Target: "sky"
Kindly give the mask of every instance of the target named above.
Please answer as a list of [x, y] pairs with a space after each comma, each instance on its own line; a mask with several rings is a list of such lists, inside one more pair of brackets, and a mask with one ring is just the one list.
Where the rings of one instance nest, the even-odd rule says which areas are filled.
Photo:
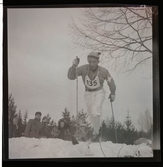
[[[82, 17], [80, 11], [85, 9], [77, 8], [51, 8], [47, 9], [43, 8], [32, 9], [28, 8], [16, 9], [8, 9], [8, 66], [9, 88], [9, 93], [12, 93], [17, 107], [17, 111], [21, 110], [23, 115], [27, 109], [28, 113], [28, 119], [34, 118], [35, 111], [41, 111], [43, 115], [49, 114], [56, 121], [61, 118], [61, 113], [66, 106], [72, 115], [76, 115], [76, 81], [67, 79], [67, 73], [69, 68], [72, 64], [73, 59], [77, 56], [80, 58], [80, 65], [87, 63], [87, 56], [90, 52], [86, 53], [84, 51], [75, 49], [69, 25], [73, 17], [75, 19]], [[139, 114], [148, 108], [152, 115], [152, 79], [143, 79], [139, 73], [131, 75], [127, 77], [123, 75], [119, 74], [115, 71], [109, 71], [114, 79], [117, 88], [116, 93], [116, 98], [113, 104], [115, 119], [122, 122], [124, 121], [128, 110], [135, 126], [138, 126], [137, 121]], [[102, 120], [112, 116], [110, 101], [107, 99], [110, 93], [109, 88], [105, 82], [104, 87], [107, 93], [103, 106], [103, 111]], [[79, 110], [83, 109], [86, 113], [86, 107], [84, 99], [84, 87], [81, 77], [78, 81], [79, 85]], [[143, 73], [148, 72], [152, 73], [152, 69], [151, 66], [146, 66]]]

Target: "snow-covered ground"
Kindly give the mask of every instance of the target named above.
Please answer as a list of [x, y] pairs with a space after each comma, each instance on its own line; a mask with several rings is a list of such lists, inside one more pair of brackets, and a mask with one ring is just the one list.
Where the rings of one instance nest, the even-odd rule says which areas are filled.
[[104, 155], [107, 157], [123, 157], [127, 156], [142, 157], [152, 157], [153, 153], [152, 148], [145, 144], [137, 145], [116, 144], [108, 141], [109, 142], [103, 142], [101, 143], [102, 149], [101, 151], [100, 144], [98, 143], [92, 143], [89, 149], [86, 142], [81, 142], [77, 145], [73, 145], [71, 141], [66, 141], [59, 139], [50, 139], [40, 138], [42, 139], [28, 138], [22, 137], [20, 138], [15, 138], [9, 139], [9, 158], [11, 159], [32, 158], [66, 158], [71, 157], [69, 158], [82, 157], [104, 157]]

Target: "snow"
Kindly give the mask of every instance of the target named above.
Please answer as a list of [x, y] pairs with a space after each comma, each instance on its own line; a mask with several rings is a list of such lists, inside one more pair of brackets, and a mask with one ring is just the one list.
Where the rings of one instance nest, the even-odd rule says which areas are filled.
[[[79, 144], [75, 145], [73, 145], [71, 141], [66, 141], [59, 139], [49, 139], [43, 138], [39, 139], [33, 138], [28, 138], [22, 137], [20, 138], [13, 138], [9, 139], [9, 158], [12, 159], [19, 159], [24, 158], [22, 159], [43, 158], [64, 158], [95, 157], [105, 157], [103, 156], [110, 157], [126, 157], [130, 156], [135, 157], [152, 157], [153, 153], [152, 148], [147, 145], [147, 144], [143, 143], [140, 145], [133, 145], [119, 144], [113, 143], [109, 141], [105, 142], [101, 142], [101, 144], [102, 149], [101, 151], [100, 144], [100, 143], [92, 143], [90, 144], [90, 148], [88, 148], [88, 143], [86, 142], [79, 142]], [[138, 156], [138, 152], [140, 153]]]

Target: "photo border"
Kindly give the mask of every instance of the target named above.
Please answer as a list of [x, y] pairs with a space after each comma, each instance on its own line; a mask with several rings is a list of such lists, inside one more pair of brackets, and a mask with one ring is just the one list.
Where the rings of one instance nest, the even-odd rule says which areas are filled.
[[[7, 18], [7, 10], [13, 8], [67, 8], [72, 7], [76, 8], [85, 7], [123, 7], [127, 6], [132, 7], [132, 6], [137, 7], [135, 6], [140, 7], [140, 5], [132, 4], [114, 4], [102, 3], [98, 4], [92, 3], [94, 4], [60, 4], [48, 5], [50, 4], [42, 5], [38, 5], [34, 4], [30, 5], [19, 4], [8, 4], [3, 6], [3, 61], [3, 114], [2, 137], [2, 157], [3, 161], [33, 161], [64, 162], [80, 162], [78, 161], [87, 162], [107, 162], [153, 162], [160, 161], [161, 157], [159, 149], [154, 149], [153, 152], [153, 157], [148, 158], [144, 157], [136, 158], [100, 158], [102, 157], [93, 158], [55, 158], [25, 159], [9, 159], [8, 156], [9, 145], [8, 144], [8, 62], [8, 38], [7, 33], [8, 29]], [[160, 141], [160, 97], [159, 90], [160, 92], [159, 83], [159, 27], [158, 12], [156, 13], [158, 14], [153, 14], [153, 27], [152, 31], [153, 35], [153, 131], [155, 140]], [[153, 11], [157, 10], [158, 11], [158, 7], [156, 6], [150, 5], [146, 7], [152, 7]]]

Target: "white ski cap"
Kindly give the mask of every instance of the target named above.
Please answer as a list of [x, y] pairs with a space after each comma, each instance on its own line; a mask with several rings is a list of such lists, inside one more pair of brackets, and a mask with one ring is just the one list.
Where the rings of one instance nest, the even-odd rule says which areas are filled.
[[100, 52], [96, 52], [93, 51], [88, 55], [88, 59], [90, 57], [94, 57], [98, 59], [99, 59], [99, 55], [102, 54]]

